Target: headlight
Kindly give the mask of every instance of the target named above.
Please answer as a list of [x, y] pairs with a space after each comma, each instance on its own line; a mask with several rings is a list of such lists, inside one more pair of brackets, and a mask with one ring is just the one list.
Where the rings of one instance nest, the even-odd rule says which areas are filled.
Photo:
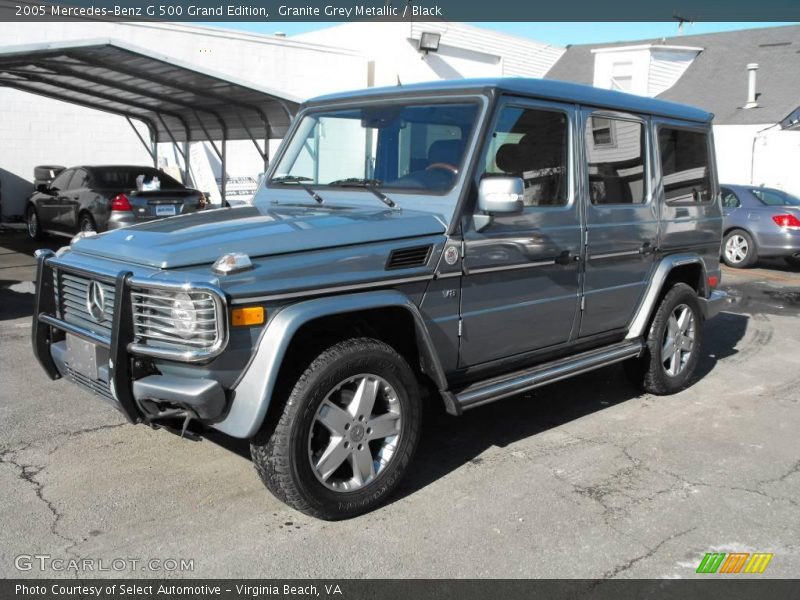
[[172, 303], [172, 308], [171, 315], [174, 322], [174, 326], [178, 333], [184, 337], [188, 337], [196, 331], [197, 327], [196, 309], [191, 297], [185, 293], [178, 293]]

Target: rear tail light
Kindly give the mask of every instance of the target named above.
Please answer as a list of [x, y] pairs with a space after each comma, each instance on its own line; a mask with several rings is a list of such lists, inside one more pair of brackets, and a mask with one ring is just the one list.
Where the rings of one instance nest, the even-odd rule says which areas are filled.
[[720, 281], [720, 277], [717, 275], [709, 275], [707, 279], [709, 289], [714, 289], [719, 285]]
[[125, 194], [121, 193], [112, 198], [111, 203], [111, 211], [132, 211], [132, 208], [128, 199]]
[[783, 228], [800, 229], [800, 221], [795, 215], [790, 213], [791, 214], [786, 214], [776, 215], [772, 217], [773, 221], [779, 226]]

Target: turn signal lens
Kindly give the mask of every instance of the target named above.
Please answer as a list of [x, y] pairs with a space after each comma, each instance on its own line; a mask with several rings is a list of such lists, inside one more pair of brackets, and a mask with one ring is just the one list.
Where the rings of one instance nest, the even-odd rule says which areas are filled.
[[793, 214], [782, 214], [780, 215], [776, 215], [772, 217], [773, 221], [780, 227], [785, 228], [800, 229], [800, 220]]
[[132, 208], [128, 199], [125, 194], [121, 193], [113, 197], [111, 201], [111, 211], [132, 211]]
[[233, 308], [231, 315], [231, 321], [233, 326], [249, 326], [262, 325], [265, 321], [265, 312], [263, 307], [257, 306], [259, 307], [251, 307]]

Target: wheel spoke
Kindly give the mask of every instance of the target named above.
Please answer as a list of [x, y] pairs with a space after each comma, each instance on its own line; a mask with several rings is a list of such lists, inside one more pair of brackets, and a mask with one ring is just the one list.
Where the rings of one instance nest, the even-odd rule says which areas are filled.
[[679, 328], [680, 333], [685, 333], [691, 322], [692, 318], [692, 313], [688, 307], [684, 306], [681, 310], [680, 314], [677, 318], [677, 324]]
[[372, 440], [381, 439], [399, 434], [400, 415], [391, 413], [387, 413], [369, 421], [369, 432], [367, 435], [367, 440]]
[[330, 432], [339, 436], [343, 436], [345, 431], [345, 425], [351, 422], [351, 418], [347, 412], [338, 406], [327, 400], [320, 405], [317, 417], [318, 421], [324, 425]]
[[352, 467], [355, 480], [357, 484], [362, 485], [370, 480], [375, 474], [374, 461], [368, 444], [364, 443], [361, 450], [355, 449], [350, 456], [350, 462]]
[[674, 350], [669, 359], [668, 373], [673, 376], [677, 374], [677, 370], [679, 363], [679, 357], [680, 353], [677, 349]]
[[684, 351], [691, 351], [693, 347], [694, 342], [693, 338], [687, 335], [682, 335], [680, 342], [680, 349]]
[[670, 357], [675, 351], [675, 337], [668, 336], [664, 343], [662, 347], [662, 357], [665, 362]]
[[344, 447], [344, 442], [342, 438], [338, 436], [332, 436], [330, 441], [322, 456], [316, 464], [315, 468], [323, 481], [327, 480], [342, 464], [348, 457], [350, 451]]
[[379, 383], [376, 379], [369, 377], [364, 377], [359, 383], [355, 395], [347, 408], [347, 412], [354, 418], [362, 416], [366, 419], [371, 415], [378, 391]]

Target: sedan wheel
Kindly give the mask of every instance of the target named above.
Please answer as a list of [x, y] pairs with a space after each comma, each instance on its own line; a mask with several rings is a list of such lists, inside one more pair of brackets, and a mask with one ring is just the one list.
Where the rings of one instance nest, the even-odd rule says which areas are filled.
[[34, 240], [41, 239], [42, 235], [38, 218], [38, 214], [36, 210], [33, 206], [29, 206], [26, 217], [27, 232], [30, 238]]
[[732, 230], [725, 238], [723, 246], [723, 258], [725, 263], [729, 266], [736, 268], [745, 268], [754, 264], [757, 259], [757, 250], [754, 242], [751, 236], [746, 232], [742, 230]]

